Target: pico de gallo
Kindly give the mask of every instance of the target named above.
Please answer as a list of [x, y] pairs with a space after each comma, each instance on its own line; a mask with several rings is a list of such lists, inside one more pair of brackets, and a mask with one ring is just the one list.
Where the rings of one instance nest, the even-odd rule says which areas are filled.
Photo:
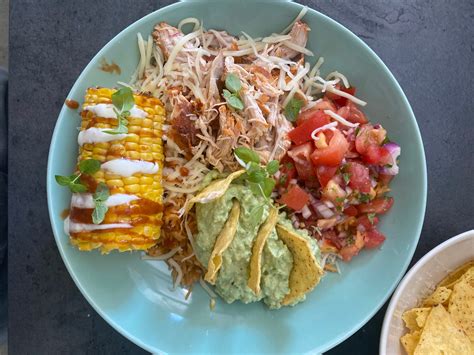
[[[296, 126], [287, 134], [293, 143], [287, 154], [281, 161], [277, 185], [277, 200], [284, 205], [295, 226], [307, 229], [319, 242], [322, 252], [336, 255], [345, 261], [349, 261], [363, 249], [377, 248], [387, 239], [378, 229], [379, 217], [389, 211], [395, 200], [387, 195], [392, 178], [399, 173], [398, 158], [400, 154], [400, 147], [389, 140], [386, 130], [379, 124], [372, 124], [361, 110], [351, 101], [328, 91], [315, 105], [300, 112], [296, 121]], [[354, 96], [356, 89], [353, 87], [339, 89]]]

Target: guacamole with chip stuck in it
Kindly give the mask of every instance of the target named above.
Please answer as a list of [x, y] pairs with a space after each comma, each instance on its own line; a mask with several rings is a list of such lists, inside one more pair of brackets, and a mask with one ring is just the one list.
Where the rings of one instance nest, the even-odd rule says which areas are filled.
[[[196, 203], [196, 210], [198, 233], [195, 240], [195, 252], [200, 262], [205, 266], [209, 265], [210, 259], [217, 241], [225, 230], [223, 230], [237, 201], [240, 207], [237, 226], [234, 234], [227, 239], [230, 243], [221, 254], [222, 261], [215, 280], [215, 290], [226, 302], [230, 303], [239, 300], [245, 303], [255, 302], [261, 300], [272, 309], [281, 308], [283, 299], [290, 293], [290, 275], [294, 267], [295, 257], [285, 243], [278, 236], [277, 229], [273, 228], [266, 237], [261, 256], [261, 268], [260, 289], [257, 294], [248, 286], [252, 248], [260, 229], [269, 216], [270, 206], [264, 197], [253, 193], [249, 187], [243, 185], [231, 184], [222, 196], [206, 203]], [[278, 223], [284, 226], [305, 240], [314, 256], [315, 260], [319, 260], [320, 254], [316, 242], [303, 231], [296, 230], [282, 213], [278, 218]], [[306, 296], [303, 294], [290, 304], [293, 305], [303, 300]]]

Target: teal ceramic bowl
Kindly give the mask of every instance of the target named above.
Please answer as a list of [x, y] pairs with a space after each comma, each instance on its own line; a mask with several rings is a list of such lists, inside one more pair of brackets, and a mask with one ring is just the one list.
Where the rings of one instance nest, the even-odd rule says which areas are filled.
[[[138, 253], [113, 253], [105, 257], [96, 252], [87, 253], [78, 251], [71, 246], [63, 230], [63, 222], [59, 214], [69, 206], [70, 192], [54, 183], [54, 174], [69, 175], [73, 170], [77, 155], [77, 128], [81, 122], [77, 112], [63, 107], [58, 118], [51, 143], [47, 175], [48, 206], [53, 230], [59, 250], [66, 266], [79, 289], [94, 308], [108, 323], [133, 342], [151, 352], [178, 353], [227, 353], [256, 352], [262, 353], [323, 352], [341, 342], [363, 326], [385, 302], [406, 270], [416, 247], [424, 217], [427, 184], [425, 159], [422, 142], [414, 115], [402, 90], [388, 69], [370, 48], [344, 27], [327, 17], [310, 9], [304, 18], [311, 27], [308, 48], [325, 57], [324, 68], [327, 72], [337, 70], [345, 74], [358, 89], [358, 96], [369, 102], [365, 110], [371, 120], [380, 122], [389, 132], [391, 138], [402, 146], [400, 172], [392, 184], [395, 204], [390, 213], [382, 218], [381, 231], [388, 236], [381, 250], [364, 252], [348, 265], [343, 265], [341, 274], [328, 274], [305, 302], [293, 308], [270, 311], [261, 304], [228, 304], [218, 300], [215, 310], [210, 312], [208, 295], [197, 285], [188, 301], [184, 299], [185, 290], [171, 291], [171, 280], [166, 265], [160, 262], [141, 261]], [[301, 5], [294, 3], [262, 0], [244, 2], [215, 0], [177, 3], [154, 12], [131, 25], [111, 40], [92, 60], [79, 77], [67, 97], [81, 102], [86, 88], [93, 86], [115, 86], [117, 81], [128, 81], [138, 62], [139, 55], [136, 42], [136, 33], [149, 34], [155, 23], [163, 20], [176, 25], [180, 19], [192, 16], [203, 20], [207, 28], [225, 29], [233, 34], [243, 30], [252, 35], [257, 36], [280, 31], [288, 25], [301, 10]], [[99, 70], [101, 58], [115, 61], [122, 69], [121, 75], [113, 75]]]

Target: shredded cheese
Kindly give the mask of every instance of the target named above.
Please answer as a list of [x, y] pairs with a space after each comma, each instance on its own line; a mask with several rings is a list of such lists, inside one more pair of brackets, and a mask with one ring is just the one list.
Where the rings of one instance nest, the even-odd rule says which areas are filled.
[[334, 112], [330, 110], [324, 110], [324, 112], [342, 124], [347, 126], [350, 127], [355, 127], [359, 126], [359, 123], [352, 123], [348, 121], [341, 116]]
[[317, 134], [322, 131], [329, 129], [334, 130], [337, 126], [337, 122], [332, 122], [330, 123], [325, 125], [321, 127], [315, 129], [311, 134], [311, 138], [314, 140], [318, 140]]

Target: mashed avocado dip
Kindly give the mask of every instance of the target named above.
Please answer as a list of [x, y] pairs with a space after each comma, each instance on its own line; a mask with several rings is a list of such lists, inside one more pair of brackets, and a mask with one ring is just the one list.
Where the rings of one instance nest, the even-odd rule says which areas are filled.
[[[247, 285], [249, 277], [249, 265], [252, 254], [252, 245], [261, 225], [265, 222], [269, 214], [269, 205], [263, 197], [255, 195], [247, 186], [231, 184], [223, 196], [207, 203], [196, 203], [196, 209], [198, 228], [199, 233], [196, 237], [195, 250], [197, 256], [202, 265], [207, 265], [217, 239], [229, 217], [234, 199], [240, 203], [240, 214], [236, 231], [233, 240], [222, 255], [222, 265], [218, 273], [215, 284], [216, 290], [223, 299], [229, 303], [239, 300], [245, 303], [263, 300], [270, 308], [280, 308], [282, 300], [290, 291], [289, 279], [293, 266], [294, 258], [287, 246], [279, 238], [275, 229], [273, 229], [267, 239], [262, 254], [261, 291], [257, 296]], [[311, 250], [319, 260], [319, 250], [315, 241], [301, 231], [294, 230], [290, 222], [281, 214], [278, 221], [311, 243]], [[304, 299], [304, 295], [301, 296], [294, 304]]]

